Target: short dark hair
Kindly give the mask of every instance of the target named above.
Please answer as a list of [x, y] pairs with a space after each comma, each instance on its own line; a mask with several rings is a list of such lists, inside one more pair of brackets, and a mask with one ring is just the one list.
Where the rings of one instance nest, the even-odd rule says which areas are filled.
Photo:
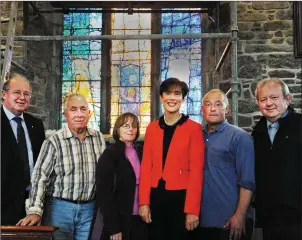
[[129, 119], [132, 119], [133, 121], [133, 126], [136, 126], [137, 128], [137, 132], [136, 136], [134, 140], [135, 141], [137, 140], [140, 134], [139, 123], [138, 117], [134, 114], [130, 112], [128, 112], [121, 114], [116, 120], [115, 125], [114, 123], [113, 133], [113, 137], [115, 141], [118, 141], [120, 138], [119, 130], [122, 125], [126, 123]]
[[167, 78], [161, 83], [160, 88], [160, 95], [162, 96], [163, 93], [168, 91], [174, 88], [178, 88], [177, 87], [181, 88], [182, 95], [182, 99], [183, 97], [184, 99], [189, 91], [188, 85], [185, 82], [181, 81], [177, 78]]

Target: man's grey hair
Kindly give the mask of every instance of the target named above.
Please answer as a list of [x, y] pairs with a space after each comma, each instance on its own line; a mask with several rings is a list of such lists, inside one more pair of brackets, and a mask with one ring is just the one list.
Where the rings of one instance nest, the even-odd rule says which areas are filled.
[[215, 92], [213, 93], [218, 93], [222, 95], [223, 97], [223, 101], [227, 107], [228, 105], [229, 107], [229, 102], [227, 97], [226, 95], [222, 90], [218, 89], [213, 89], [211, 90], [205, 94], [202, 100], [202, 105], [204, 104], [204, 100], [208, 95], [209, 94]]
[[2, 88], [3, 91], [8, 91], [10, 86], [11, 81], [15, 78], [18, 77], [22, 78], [23, 80], [27, 82], [29, 86], [31, 91], [32, 91], [32, 88], [30, 83], [26, 77], [18, 73], [14, 72], [13, 72], [9, 74], [8, 79], [3, 85]]
[[66, 97], [64, 101], [63, 109], [64, 113], [67, 111], [69, 101], [75, 98], [78, 100], [83, 100], [87, 103], [87, 107], [89, 108], [89, 104], [87, 99], [81, 94], [77, 93], [73, 93], [67, 96]]
[[264, 79], [258, 82], [255, 91], [255, 96], [258, 102], [258, 91], [263, 87], [268, 84], [279, 84], [281, 87], [282, 92], [283, 96], [284, 97], [291, 96], [288, 86], [283, 81], [278, 78], [272, 78], [268, 79]]

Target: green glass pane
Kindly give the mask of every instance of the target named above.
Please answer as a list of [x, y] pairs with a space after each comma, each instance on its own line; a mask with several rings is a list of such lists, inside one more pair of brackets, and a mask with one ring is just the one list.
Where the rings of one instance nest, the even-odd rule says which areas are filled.
[[[101, 94], [101, 40], [93, 40], [89, 41], [63, 41], [63, 57], [62, 80], [62, 104], [65, 97], [69, 94], [77, 92], [85, 96], [90, 103], [91, 117], [89, 122], [89, 126], [99, 130], [100, 124]], [[102, 34], [102, 13], [71, 13], [69, 14], [64, 14], [64, 24], [63, 35], [98, 35]], [[62, 118], [61, 124], [65, 123], [64, 116]]]

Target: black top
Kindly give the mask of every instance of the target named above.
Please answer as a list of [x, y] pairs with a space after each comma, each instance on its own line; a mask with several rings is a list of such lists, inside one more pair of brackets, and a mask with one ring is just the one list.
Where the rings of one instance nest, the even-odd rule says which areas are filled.
[[279, 124], [279, 128], [275, 136], [273, 144], [271, 144], [268, 133], [266, 117], [262, 117], [254, 129], [252, 135], [254, 139], [255, 155], [255, 169], [256, 191], [255, 197], [256, 215], [262, 225], [269, 224], [277, 224], [286, 225], [297, 224], [301, 222], [301, 134], [301, 114], [296, 113], [292, 107], [288, 107], [288, 113], [286, 117], [278, 119]]
[[171, 126], [164, 123], [165, 125], [164, 131], [163, 144], [163, 159], [162, 157], [163, 164], [163, 168], [164, 168], [168, 151], [170, 144], [176, 128], [177, 124], [175, 124]]

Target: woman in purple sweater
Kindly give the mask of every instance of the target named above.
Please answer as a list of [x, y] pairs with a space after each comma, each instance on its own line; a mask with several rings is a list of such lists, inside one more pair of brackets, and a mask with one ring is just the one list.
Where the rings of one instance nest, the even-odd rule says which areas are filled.
[[97, 206], [102, 214], [104, 223], [101, 240], [143, 240], [147, 239], [145, 225], [138, 214], [138, 193], [140, 170], [140, 165], [142, 154], [142, 148], [133, 143], [139, 136], [139, 122], [137, 116], [129, 112], [121, 115], [116, 120], [113, 131], [113, 136], [115, 143], [106, 148], [98, 162], [97, 167], [97, 177], [96, 181], [97, 191]]

